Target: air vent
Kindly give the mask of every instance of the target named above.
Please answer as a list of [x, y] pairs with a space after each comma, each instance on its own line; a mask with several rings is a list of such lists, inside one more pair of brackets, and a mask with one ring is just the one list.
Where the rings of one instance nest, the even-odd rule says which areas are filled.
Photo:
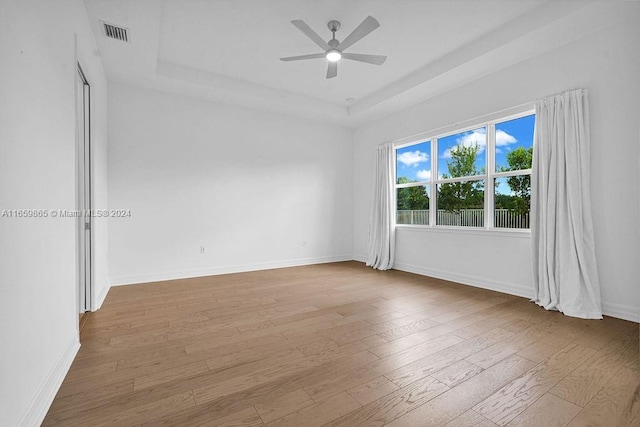
[[121, 27], [101, 21], [100, 22], [103, 28], [104, 33], [106, 37], [126, 42], [129, 42], [128, 28]]

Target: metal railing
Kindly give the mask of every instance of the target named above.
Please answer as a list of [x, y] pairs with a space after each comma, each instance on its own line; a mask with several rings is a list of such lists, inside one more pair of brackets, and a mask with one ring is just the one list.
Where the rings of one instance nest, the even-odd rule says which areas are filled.
[[[437, 225], [452, 226], [484, 227], [484, 209], [463, 209], [455, 211], [451, 211], [438, 209], [437, 214]], [[523, 214], [519, 214], [512, 210], [508, 209], [494, 209], [494, 228], [509, 228], [526, 229], [530, 228], [530, 217], [529, 213]], [[418, 225], [429, 225], [429, 210], [397, 210], [397, 224]]]

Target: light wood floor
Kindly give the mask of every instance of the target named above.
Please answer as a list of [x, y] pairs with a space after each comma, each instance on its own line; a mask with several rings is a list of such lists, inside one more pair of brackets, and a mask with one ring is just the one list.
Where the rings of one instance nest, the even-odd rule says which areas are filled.
[[317, 426], [324, 425], [357, 426], [640, 426], [639, 324], [609, 318], [602, 321], [581, 320], [546, 311], [521, 298], [397, 271], [378, 272], [355, 262], [347, 262], [112, 288], [101, 310], [91, 315], [84, 329], [81, 348], [45, 420], [44, 425], [108, 425]]

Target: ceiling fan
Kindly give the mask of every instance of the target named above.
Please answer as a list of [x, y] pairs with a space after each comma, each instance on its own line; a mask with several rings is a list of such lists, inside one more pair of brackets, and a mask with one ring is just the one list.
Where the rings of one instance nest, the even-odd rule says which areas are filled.
[[341, 42], [335, 38], [335, 34], [341, 25], [339, 21], [335, 20], [329, 21], [327, 25], [329, 29], [333, 34], [332, 39], [326, 42], [311, 28], [303, 20], [294, 20], [290, 22], [325, 51], [322, 53], [312, 54], [280, 58], [283, 61], [290, 61], [325, 58], [328, 60], [328, 68], [326, 78], [329, 79], [337, 76], [337, 62], [342, 58], [363, 62], [376, 65], [382, 65], [388, 57], [380, 55], [375, 55], [351, 53], [344, 53], [345, 50], [380, 26], [379, 22], [371, 16], [368, 16], [358, 27]]

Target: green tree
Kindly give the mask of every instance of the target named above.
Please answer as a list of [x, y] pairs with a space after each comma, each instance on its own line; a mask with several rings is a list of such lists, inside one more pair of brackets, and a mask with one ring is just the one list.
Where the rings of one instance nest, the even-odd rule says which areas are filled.
[[[397, 210], [425, 210], [429, 209], [429, 198], [426, 192], [426, 186], [415, 186], [409, 187], [399, 188], [397, 194]], [[406, 177], [400, 177], [396, 180], [398, 184], [404, 184], [414, 182]]]
[[459, 145], [450, 149], [451, 160], [447, 162], [448, 174], [443, 174], [443, 178], [451, 178], [476, 175], [481, 172], [476, 165], [477, 156], [479, 152], [479, 146], [476, 144], [468, 147]]
[[[464, 182], [446, 183], [440, 185], [438, 196], [438, 207], [450, 211], [460, 211], [461, 209], [482, 208], [484, 204], [484, 187], [482, 181], [468, 181]], [[441, 175], [444, 179], [468, 176], [480, 175], [484, 171], [477, 168], [476, 162], [479, 151], [479, 145], [473, 146], [456, 146], [450, 150], [451, 156], [451, 160], [447, 162], [448, 174]]]
[[[512, 192], [513, 209], [518, 215], [527, 214], [530, 209], [531, 187], [531, 176], [527, 174], [508, 177], [507, 182]], [[532, 165], [533, 147], [526, 148], [522, 147], [518, 148], [508, 153], [507, 156], [508, 168], [501, 168], [502, 171], [508, 171], [530, 169]]]
[[515, 210], [515, 204], [514, 200], [515, 198], [510, 195], [497, 193], [495, 195], [495, 208], [498, 209], [506, 209]]

